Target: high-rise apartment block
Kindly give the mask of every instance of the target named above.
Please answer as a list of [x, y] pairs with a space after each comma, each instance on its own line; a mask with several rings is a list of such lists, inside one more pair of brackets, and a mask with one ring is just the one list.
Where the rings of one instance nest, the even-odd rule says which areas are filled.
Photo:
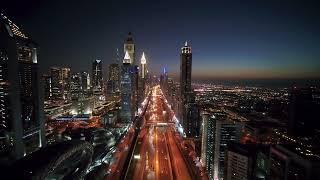
[[202, 145], [201, 160], [203, 164], [207, 170], [209, 179], [222, 179], [224, 176], [224, 166], [226, 151], [228, 143], [235, 142], [240, 142], [243, 126], [241, 123], [228, 120], [226, 115], [223, 111], [219, 110], [207, 110], [202, 113]]

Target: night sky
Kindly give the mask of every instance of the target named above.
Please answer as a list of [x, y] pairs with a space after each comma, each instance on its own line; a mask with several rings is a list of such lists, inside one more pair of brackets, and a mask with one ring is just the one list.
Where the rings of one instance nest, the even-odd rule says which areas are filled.
[[145, 51], [152, 72], [158, 74], [163, 66], [167, 67], [170, 75], [177, 75], [179, 71], [179, 58], [180, 48], [186, 40], [191, 44], [193, 52], [193, 79], [239, 79], [292, 78], [320, 78], [320, 6], [314, 1], [295, 1], [291, 0], [278, 2], [281, 0], [255, 1], [236, 0], [232, 1], [152, 1], [127, 1], [123, 0], [113, 1], [106, 0], [96, 1], [50, 1], [44, 2], [40, 0], [24, 2], [15, 0], [0, 7], [28, 33], [40, 46], [40, 65], [43, 73], [51, 66], [70, 66], [73, 71], [91, 70], [91, 62], [95, 59], [102, 59], [105, 68], [116, 59], [116, 49], [119, 48], [123, 57], [123, 43], [129, 31], [133, 33], [137, 51], [136, 56], [140, 62], [141, 52]]

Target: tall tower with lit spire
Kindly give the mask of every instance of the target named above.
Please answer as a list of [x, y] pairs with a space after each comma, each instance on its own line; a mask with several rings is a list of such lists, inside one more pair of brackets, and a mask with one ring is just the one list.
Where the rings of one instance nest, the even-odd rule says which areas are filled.
[[146, 78], [147, 70], [147, 66], [146, 68], [147, 64], [146, 59], [144, 52], [143, 53], [141, 59], [141, 78], [144, 79]]
[[103, 81], [102, 66], [102, 61], [98, 59], [97, 59], [93, 61], [92, 66], [92, 77], [91, 75], [92, 81], [91, 79], [93, 91], [94, 96], [95, 95], [101, 95], [103, 91], [104, 87]]
[[147, 63], [144, 51], [142, 54], [141, 60], [140, 64], [141, 62], [140, 69], [139, 74], [140, 72], [138, 79], [139, 79], [138, 83], [138, 87], [137, 91], [138, 93], [137, 100], [139, 104], [143, 99], [144, 99], [146, 87], [147, 75]]
[[120, 117], [122, 122], [124, 123], [128, 123], [131, 121], [132, 117], [132, 101], [131, 103], [132, 97], [132, 78], [131, 71], [132, 67], [130, 63], [130, 57], [128, 51], [126, 51], [125, 54], [122, 65], [121, 70], [121, 80], [120, 84], [121, 102], [121, 106]]
[[130, 63], [131, 65], [135, 65], [136, 61], [135, 63], [135, 45], [133, 39], [131, 31], [130, 33], [129, 31], [128, 36], [124, 44], [124, 53], [128, 52], [130, 59]]
[[186, 41], [184, 46], [181, 48], [180, 61], [181, 59], [180, 66], [180, 87], [181, 95], [183, 95], [187, 92], [191, 92], [191, 81], [192, 63], [192, 55], [191, 48]]
[[129, 51], [125, 51], [125, 55], [123, 60], [123, 64], [130, 64], [131, 62], [131, 58], [128, 52]]
[[180, 103], [179, 107], [180, 111], [179, 113], [182, 121], [182, 125], [184, 129], [184, 131], [187, 137], [198, 137], [200, 131], [199, 110], [196, 103], [195, 102], [195, 97], [191, 84], [192, 61], [192, 55], [191, 46], [188, 45], [187, 40], [184, 45], [181, 49], [180, 60]]

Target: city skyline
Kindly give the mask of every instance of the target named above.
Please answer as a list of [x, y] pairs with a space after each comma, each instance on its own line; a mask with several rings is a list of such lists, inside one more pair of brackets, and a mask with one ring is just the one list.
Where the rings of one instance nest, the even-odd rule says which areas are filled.
[[[194, 4], [188, 2], [184, 3], [176, 2], [160, 2], [156, 3], [144, 2], [129, 2], [125, 3], [111, 2], [98, 2], [93, 4], [79, 3], [72, 11], [68, 11], [73, 4], [69, 2], [65, 3], [57, 2], [53, 3], [35, 2], [25, 5], [34, 11], [27, 11], [22, 8], [17, 8], [12, 3], [6, 12], [20, 23], [23, 29], [28, 29], [28, 33], [41, 45], [39, 55], [44, 61], [41, 65], [42, 73], [52, 65], [71, 66], [77, 71], [88, 70], [91, 62], [96, 59], [101, 59], [105, 64], [116, 63], [116, 49], [122, 49], [123, 38], [128, 31], [132, 32], [139, 45], [136, 55], [141, 55], [143, 50], [148, 56], [151, 71], [158, 75], [165, 66], [172, 77], [178, 78], [179, 60], [177, 53], [182, 44], [187, 40], [193, 48], [194, 63], [193, 80], [212, 79], [283, 79], [308, 78], [319, 79], [320, 75], [318, 71], [320, 64], [317, 60], [320, 56], [319, 51], [319, 24], [317, 20], [316, 3], [301, 3], [288, 1], [278, 2], [274, 1], [266, 2], [239, 3], [235, 2], [205, 2]], [[145, 17], [144, 14], [150, 14], [150, 17]], [[76, 17], [83, 15], [81, 19]], [[170, 26], [170, 30], [165, 29]], [[102, 68], [107, 69], [107, 65]]]
[[[317, 36], [307, 37], [285, 36], [297, 30], [289, 26], [303, 27], [302, 33], [308, 33], [317, 29], [316, 25], [300, 24], [314, 21], [296, 21], [292, 24], [287, 21], [285, 32], [280, 19], [273, 19], [281, 12], [285, 16], [294, 13], [304, 20], [302, 14], [314, 15], [312, 9], [305, 11], [308, 3], [298, 8], [297, 4], [268, 3], [273, 7], [252, 3], [193, 3], [186, 1], [179, 3], [148, 2], [139, 8], [140, 2], [117, 3], [113, 2], [88, 4], [84, 3], [60, 4], [69, 11], [57, 10], [59, 2], [51, 7], [56, 14], [53, 22], [43, 14], [50, 13], [46, 6], [50, 5], [36, 1], [25, 4], [21, 3], [14, 11], [28, 19], [22, 20], [27, 24], [35, 20], [25, 14], [30, 13], [47, 21], [25, 29], [5, 12], [0, 11], [0, 165], [2, 177], [14, 179], [127, 179], [200, 180], [249, 179], [279, 179], [314, 180], [320, 178], [320, 124], [317, 120], [320, 107], [320, 80], [318, 76], [318, 62], [314, 61], [317, 57]], [[259, 58], [281, 57], [291, 60], [287, 62], [276, 60], [266, 62]], [[108, 49], [120, 43], [119, 47], [110, 53]], [[116, 36], [127, 30], [127, 34], [120, 38]], [[263, 12], [266, 21], [259, 22]], [[213, 27], [212, 22], [218, 22], [221, 26]], [[47, 37], [47, 28], [54, 31]], [[281, 37], [274, 37], [279, 31], [283, 33]], [[310, 59], [301, 61], [305, 54]], [[207, 57], [220, 60], [202, 60]], [[264, 31], [257, 26], [270, 28]], [[108, 60], [109, 53], [116, 55]], [[232, 30], [221, 31], [226, 26]], [[279, 24], [263, 24], [268, 21]], [[110, 12], [104, 7], [112, 7]], [[210, 8], [209, 4], [219, 6]]]

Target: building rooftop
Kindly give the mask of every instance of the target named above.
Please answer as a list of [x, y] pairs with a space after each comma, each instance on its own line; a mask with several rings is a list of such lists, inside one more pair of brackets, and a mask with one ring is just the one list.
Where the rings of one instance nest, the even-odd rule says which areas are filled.
[[292, 157], [299, 158], [299, 157], [304, 159], [307, 160], [314, 162], [320, 162], [320, 157], [319, 155], [312, 152], [312, 150], [305, 147], [300, 146], [291, 144], [289, 145], [277, 145], [273, 147], [273, 149], [280, 152], [286, 156], [288, 157]]
[[13, 37], [13, 36], [25, 39], [29, 39], [29, 38], [23, 30], [10, 19], [3, 13], [1, 12], [0, 16], [1, 22], [3, 22], [9, 26], [6, 26], [6, 27], [8, 31], [9, 35]]

